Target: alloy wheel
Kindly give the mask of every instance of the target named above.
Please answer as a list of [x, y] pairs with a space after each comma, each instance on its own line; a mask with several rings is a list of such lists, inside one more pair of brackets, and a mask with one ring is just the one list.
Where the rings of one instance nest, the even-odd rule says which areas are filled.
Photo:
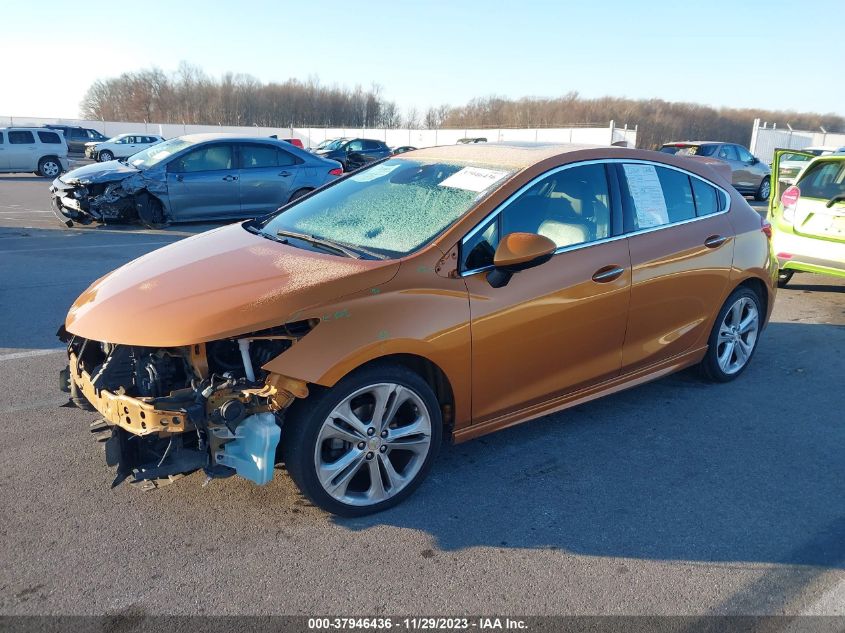
[[55, 161], [48, 160], [43, 163], [41, 168], [42, 172], [45, 176], [52, 177], [57, 176], [60, 172], [60, 167]]
[[360, 506], [374, 505], [394, 496], [412, 482], [422, 467], [431, 448], [431, 417], [422, 399], [414, 390], [396, 383], [378, 383], [358, 389], [339, 403], [324, 421], [318, 435], [314, 455], [314, 464], [320, 485], [333, 498], [345, 504]]
[[720, 369], [727, 374], [734, 374], [740, 371], [747, 363], [755, 347], [759, 331], [759, 313], [754, 301], [747, 297], [739, 297], [726, 313], [720, 326], [717, 342], [717, 359]]

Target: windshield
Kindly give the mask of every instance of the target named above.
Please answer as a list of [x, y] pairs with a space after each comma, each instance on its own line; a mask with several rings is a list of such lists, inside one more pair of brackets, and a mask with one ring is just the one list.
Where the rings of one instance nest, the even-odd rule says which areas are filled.
[[168, 141], [164, 141], [139, 152], [131, 156], [128, 160], [129, 164], [140, 169], [145, 169], [156, 165], [176, 153], [196, 143], [180, 138], [175, 138]]
[[326, 149], [329, 145], [337, 142], [337, 139], [326, 139], [318, 144], [314, 149], [319, 150]]
[[362, 249], [384, 257], [403, 256], [425, 245], [465, 213], [483, 196], [514, 173], [503, 168], [397, 158], [363, 169], [264, 221], [260, 228], [267, 237], [276, 238], [280, 231], [307, 235]]

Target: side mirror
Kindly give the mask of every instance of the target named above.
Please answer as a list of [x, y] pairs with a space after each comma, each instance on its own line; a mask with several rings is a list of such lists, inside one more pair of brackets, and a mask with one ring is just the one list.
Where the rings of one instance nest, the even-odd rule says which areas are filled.
[[750, 162], [751, 165], [755, 165], [759, 163], [761, 161], [755, 156], [753, 156]]
[[549, 238], [533, 233], [517, 233], [506, 234], [500, 242], [495, 252], [493, 264], [495, 268], [487, 276], [487, 280], [493, 288], [498, 288], [507, 285], [514, 273], [540, 265], [552, 258], [557, 245]]

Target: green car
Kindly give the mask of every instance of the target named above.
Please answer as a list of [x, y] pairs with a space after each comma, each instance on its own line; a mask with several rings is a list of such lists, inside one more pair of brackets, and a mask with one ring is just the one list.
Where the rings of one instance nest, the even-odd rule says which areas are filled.
[[[778, 286], [783, 287], [788, 283], [795, 272], [803, 271], [831, 275], [845, 278], [845, 154], [836, 154], [816, 157], [807, 153], [810, 158], [790, 187], [779, 178], [773, 185], [769, 203], [768, 215], [772, 228], [773, 247], [779, 262]], [[793, 156], [802, 152], [794, 150], [776, 150], [772, 166], [772, 174], [780, 174], [779, 165], [782, 156], [789, 154]]]

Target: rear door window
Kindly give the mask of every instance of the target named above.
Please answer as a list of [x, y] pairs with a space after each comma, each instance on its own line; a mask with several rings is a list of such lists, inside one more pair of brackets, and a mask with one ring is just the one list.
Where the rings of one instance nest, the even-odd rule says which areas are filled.
[[719, 146], [717, 157], [723, 160], [738, 161], [739, 157], [734, 147], [726, 144]]
[[35, 144], [35, 139], [33, 133], [30, 131], [16, 130], [8, 132], [9, 140], [9, 144]]
[[801, 197], [805, 197], [828, 200], [845, 192], [845, 161], [840, 160], [830, 161], [821, 161], [808, 167], [803, 177], [797, 184], [801, 193]]
[[626, 231], [634, 231], [666, 225], [696, 218], [696, 207], [689, 175], [684, 172], [669, 168], [646, 164], [624, 164], [622, 171], [624, 176], [622, 184], [623, 204], [626, 210]]

